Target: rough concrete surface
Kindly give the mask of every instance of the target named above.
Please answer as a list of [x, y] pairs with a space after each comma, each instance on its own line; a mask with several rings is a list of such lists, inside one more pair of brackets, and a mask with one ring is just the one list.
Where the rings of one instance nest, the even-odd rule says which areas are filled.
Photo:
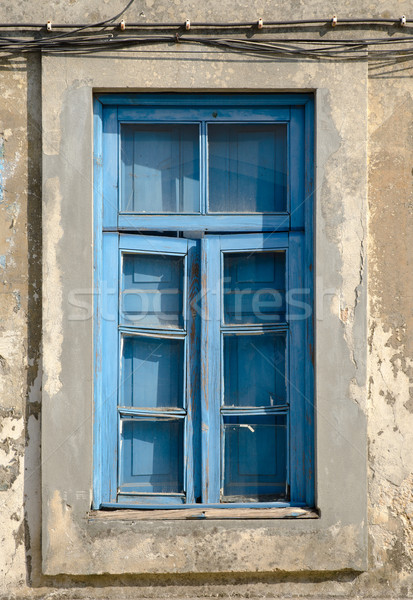
[[[125, 526], [96, 528], [86, 540], [85, 529], [77, 530], [76, 502], [90, 503], [90, 476], [86, 472], [72, 498], [59, 498], [47, 489], [52, 504], [41, 507], [41, 484], [67, 455], [64, 451], [53, 458], [40, 453], [40, 416], [42, 400], [60, 396], [69, 349], [65, 349], [59, 309], [63, 302], [58, 248], [64, 237], [68, 207], [59, 213], [62, 204], [57, 165], [60, 145], [74, 147], [61, 138], [64, 127], [59, 110], [42, 116], [41, 63], [40, 55], [0, 56], [0, 271], [2, 275], [0, 305], [0, 598], [185, 598], [216, 597], [407, 598], [413, 597], [413, 194], [413, 66], [407, 61], [383, 65], [373, 62], [355, 69], [350, 81], [343, 63], [330, 63], [323, 92], [334, 113], [326, 118], [328, 135], [319, 151], [327, 170], [318, 173], [319, 197], [325, 201], [316, 209], [324, 225], [320, 245], [328, 259], [325, 269], [337, 269], [336, 278], [326, 283], [341, 293], [326, 298], [322, 307], [334, 332], [328, 354], [317, 353], [317, 361], [336, 370], [337, 356], [346, 355], [340, 376], [356, 429], [367, 426], [367, 444], [350, 458], [357, 470], [368, 451], [367, 490], [349, 489], [367, 499], [368, 564], [364, 567], [343, 568], [362, 535], [351, 530], [351, 516], [318, 548], [319, 537], [307, 545], [301, 558], [296, 552], [297, 538], [278, 549], [286, 557], [275, 565], [266, 552], [276, 553], [277, 539], [250, 560], [261, 569], [234, 568], [230, 558], [248, 563], [248, 535], [257, 546], [269, 533], [226, 533], [214, 538], [209, 567], [202, 572], [198, 553], [206, 550], [209, 532], [191, 544], [184, 536], [186, 559], [183, 572], [162, 574], [162, 563], [156, 573], [120, 574], [125, 557], [121, 554], [123, 541], [132, 537]], [[333, 15], [367, 17], [413, 16], [411, 3], [402, 1], [324, 3], [319, 0], [286, 3], [265, 1], [231, 3], [137, 0], [128, 12], [130, 21], [236, 20], [310, 18]], [[64, 0], [49, 2], [24, 1], [0, 5], [0, 22], [93, 22], [111, 16], [125, 6], [120, 0]], [[167, 76], [153, 68], [154, 88], [172, 87], [176, 79], [190, 77], [189, 87], [212, 87], [221, 81], [222, 88], [249, 89], [254, 76], [248, 70], [248, 61], [229, 55], [209, 58], [215, 65], [207, 70], [213, 77], [202, 79], [198, 62], [187, 72], [182, 66]], [[326, 62], [281, 63], [262, 67], [263, 76], [276, 71], [283, 81], [291, 80], [283, 89], [313, 89], [323, 78]], [[42, 509], [48, 513], [52, 553], [48, 561], [50, 575], [43, 575], [41, 543]], [[347, 78], [348, 92], [330, 102], [327, 82]], [[328, 498], [328, 474], [344, 467], [326, 463], [319, 482], [321, 495]], [[42, 194], [54, 209], [43, 226], [47, 239], [42, 247]], [[42, 266], [49, 288], [55, 287], [57, 295], [42, 302]], [[353, 118], [361, 128], [359, 147], [349, 144]], [[79, 574], [61, 574], [64, 562], [74, 560], [79, 560]], [[332, 539], [343, 540], [343, 560], [328, 548]], [[134, 548], [137, 561], [156, 551], [149, 545]], [[42, 183], [42, 151], [49, 159], [50, 178]], [[337, 424], [349, 414], [338, 410], [330, 423], [319, 422], [321, 428]], [[110, 67], [100, 76], [109, 89], [111, 74]], [[125, 86], [138, 89], [142, 83], [131, 77]], [[328, 384], [319, 381], [319, 393], [327, 397]], [[47, 136], [42, 136], [42, 120], [50, 119]], [[171, 547], [176, 538], [161, 527]], [[65, 99], [80, 98], [74, 86]], [[323, 569], [317, 570], [317, 553], [322, 554]], [[100, 557], [106, 568], [97, 571], [95, 564]], [[42, 342], [47, 366], [42, 375]], [[152, 524], [145, 524], [145, 534], [149, 540]], [[77, 84], [79, 89], [91, 85], [85, 79]], [[83, 248], [83, 256], [90, 257], [90, 248]], [[104, 556], [102, 538], [109, 543]], [[349, 481], [341, 483], [347, 495]], [[363, 35], [378, 35], [364, 28]], [[73, 476], [62, 471], [61, 480]], [[369, 205], [360, 209], [366, 195]], [[70, 396], [61, 396], [69, 407]], [[82, 418], [90, 418], [88, 406]], [[255, 530], [266, 529], [261, 522]]]

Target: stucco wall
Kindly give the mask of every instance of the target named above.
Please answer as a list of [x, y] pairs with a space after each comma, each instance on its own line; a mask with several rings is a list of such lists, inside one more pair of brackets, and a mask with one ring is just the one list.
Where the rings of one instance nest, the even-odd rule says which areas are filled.
[[[368, 437], [368, 535], [369, 541], [368, 568], [363, 572], [348, 570], [246, 573], [152, 575], [42, 576], [40, 483], [43, 463], [46, 471], [49, 457], [40, 454], [41, 385], [54, 386], [52, 380], [42, 382], [41, 353], [42, 261], [41, 182], [42, 122], [50, 116], [41, 113], [41, 57], [34, 54], [26, 57], [4, 56], [0, 59], [0, 228], [0, 270], [2, 274], [0, 338], [0, 591], [4, 596], [77, 597], [194, 597], [203, 595], [348, 597], [363, 596], [413, 597], [413, 249], [413, 186], [413, 69], [408, 61], [382, 66], [370, 63], [368, 85], [364, 89], [368, 113], [368, 137], [360, 136], [368, 150], [368, 224], [361, 221], [352, 204], [350, 173], [357, 168], [357, 156], [337, 163], [332, 194], [345, 189], [342, 199], [345, 226], [327, 234], [336, 235], [344, 282], [339, 300], [326, 298], [327, 311], [338, 312], [342, 323], [342, 341], [351, 348], [358, 303], [358, 294], [368, 275], [368, 331], [367, 392], [362, 381], [354, 380], [351, 395], [367, 417]], [[325, 17], [338, 11], [339, 16], [399, 16], [409, 9], [409, 2], [344, 2], [329, 7], [317, 0], [292, 5], [270, 2], [209, 3], [137, 1], [127, 14], [130, 20], [247, 20], [260, 16], [276, 19]], [[121, 1], [71, 0], [51, 3], [28, 1], [0, 8], [0, 21], [93, 22], [109, 16], [124, 7]], [[300, 77], [301, 86], [312, 89], [311, 74], [322, 72], [323, 64], [302, 63], [309, 75]], [[58, 214], [46, 226], [58, 242], [65, 230]], [[348, 80], [349, 106], [355, 89], [360, 94], [360, 71], [355, 69], [355, 80]], [[56, 123], [56, 139], [43, 140], [43, 152], [60, 143], [61, 122]], [[343, 108], [341, 123], [336, 123], [339, 137], [352, 127]], [[367, 243], [354, 245], [352, 254], [342, 251], [353, 235]], [[56, 302], [47, 302], [51, 326], [56, 323]], [[53, 534], [67, 536], [69, 545], [73, 542], [71, 526]], [[52, 254], [47, 262], [51, 278], [55, 272]], [[248, 79], [248, 68], [243, 60], [244, 78]], [[163, 73], [155, 73], [160, 88]], [[378, 34], [364, 29], [363, 36]], [[199, 79], [198, 66], [191, 77]], [[338, 75], [342, 66], [331, 67]], [[229, 68], [237, 70], [237, 61]]]

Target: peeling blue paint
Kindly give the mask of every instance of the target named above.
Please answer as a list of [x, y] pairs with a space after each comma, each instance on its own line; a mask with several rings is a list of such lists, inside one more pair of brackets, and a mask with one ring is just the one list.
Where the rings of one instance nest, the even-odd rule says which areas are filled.
[[6, 265], [6, 256], [4, 255], [0, 255], [0, 268], [5, 269]]

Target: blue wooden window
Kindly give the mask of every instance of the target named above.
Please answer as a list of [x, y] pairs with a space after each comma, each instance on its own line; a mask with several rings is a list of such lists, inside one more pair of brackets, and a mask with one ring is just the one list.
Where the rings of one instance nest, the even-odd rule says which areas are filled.
[[312, 98], [308, 95], [100, 95], [95, 102], [95, 351], [95, 380], [94, 507], [133, 507], [244, 506], [310, 505], [314, 504], [312, 281]]

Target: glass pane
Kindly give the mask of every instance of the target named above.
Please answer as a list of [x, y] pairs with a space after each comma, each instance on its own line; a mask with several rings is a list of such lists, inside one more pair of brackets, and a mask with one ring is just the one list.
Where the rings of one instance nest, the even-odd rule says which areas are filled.
[[287, 399], [286, 392], [286, 334], [282, 333], [275, 334], [253, 335], [224, 335], [224, 405], [244, 407], [275, 406], [286, 404]]
[[209, 212], [261, 213], [266, 212], [283, 212], [287, 210], [287, 127], [282, 124], [259, 124], [255, 125], [237, 124], [216, 124], [208, 126], [209, 158]]
[[122, 491], [127, 487], [131, 491], [147, 493], [181, 493], [183, 489], [183, 442], [184, 420], [171, 418], [165, 419], [147, 418], [129, 420], [121, 420], [121, 462], [120, 475]]
[[285, 321], [285, 251], [270, 252], [250, 251], [248, 253], [224, 254], [224, 318], [226, 324], [252, 324]]
[[184, 340], [179, 340], [134, 336], [125, 336], [123, 340], [122, 371], [122, 406], [153, 408], [183, 407], [183, 378]]
[[180, 257], [160, 255], [124, 254], [123, 259], [122, 293], [121, 304], [121, 320], [123, 324], [142, 327], [183, 328], [183, 284], [184, 258]]
[[182, 124], [176, 125], [154, 124], [150, 125], [123, 125], [121, 131], [121, 210], [125, 212], [152, 213], [172, 213], [199, 212], [200, 200], [199, 153], [199, 129], [197, 125]]
[[223, 501], [272, 501], [277, 499], [286, 498], [287, 450], [287, 420], [286, 415], [267, 415], [263, 416], [224, 416], [224, 446]]

